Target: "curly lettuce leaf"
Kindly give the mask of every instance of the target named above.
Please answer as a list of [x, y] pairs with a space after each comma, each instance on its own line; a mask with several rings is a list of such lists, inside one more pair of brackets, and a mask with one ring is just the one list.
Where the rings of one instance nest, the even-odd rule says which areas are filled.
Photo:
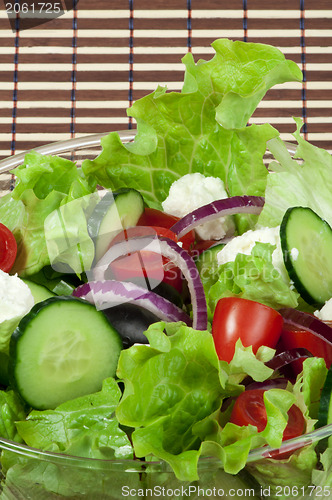
[[[50, 258], [45, 235], [44, 221], [64, 205], [68, 205], [67, 213], [71, 222], [71, 226], [78, 228], [80, 238], [86, 242], [81, 251], [86, 266], [92, 263], [94, 256], [94, 247], [87, 231], [84, 205], [70, 204], [72, 202], [89, 195], [95, 191], [96, 183], [88, 181], [74, 163], [61, 157], [42, 155], [36, 152], [30, 152], [25, 157], [24, 163], [12, 171], [18, 179], [14, 190], [0, 199], [0, 222], [7, 226], [14, 234], [18, 247], [18, 253], [12, 272], [16, 272], [23, 276], [28, 276], [36, 273], [45, 266], [50, 264]], [[77, 261], [77, 244], [73, 251], [64, 257], [65, 261], [71, 268], [72, 272], [81, 273], [81, 261]]]
[[287, 424], [287, 413], [290, 407], [295, 401], [295, 397], [291, 392], [281, 389], [269, 389], [264, 394], [264, 399], [267, 417], [267, 424], [264, 430], [259, 433], [255, 426], [251, 425], [241, 427], [230, 422], [228, 422], [214, 434], [212, 432], [201, 445], [201, 453], [204, 455], [210, 454], [217, 457], [222, 461], [224, 470], [229, 473], [236, 474], [246, 466], [249, 452], [253, 449], [267, 445], [278, 448], [281, 444], [282, 440], [283, 432]]
[[324, 359], [316, 357], [311, 357], [304, 360], [303, 365], [303, 371], [298, 376], [293, 390], [297, 398], [297, 403], [306, 417], [310, 417], [311, 424], [307, 420], [307, 432], [311, 431], [316, 420], [311, 420], [312, 419], [317, 419], [320, 403], [321, 392], [325, 382], [328, 371]]
[[[229, 422], [232, 405], [221, 412], [219, 422], [223, 427], [214, 425], [210, 422], [204, 423], [205, 427], [209, 426], [210, 431], [205, 433], [205, 438], [201, 446], [201, 454], [216, 456], [221, 460], [225, 471], [234, 475], [245, 466], [264, 488], [271, 484], [273, 489], [270, 493], [271, 497], [275, 498], [275, 485], [289, 485], [292, 474], [297, 477], [296, 486], [305, 487], [310, 483], [311, 473], [317, 462], [317, 456], [313, 444], [298, 450], [289, 457], [274, 459], [256, 460], [247, 462], [249, 451], [267, 444], [273, 448], [279, 448], [282, 442], [283, 433], [288, 421], [287, 412], [294, 403], [300, 408], [304, 415], [306, 426], [306, 432], [312, 431], [316, 422], [315, 417], [317, 400], [326, 376], [326, 368], [322, 359], [316, 358], [305, 359], [303, 373], [299, 375], [295, 385], [288, 383], [287, 389], [270, 389], [265, 391], [264, 398], [267, 417], [267, 424], [263, 432], [258, 432], [256, 427], [251, 425], [241, 427]], [[270, 359], [272, 349], [255, 355], [262, 361]], [[236, 366], [231, 369], [232, 361], [227, 368], [227, 363], [224, 364], [228, 373], [236, 374]], [[242, 355], [243, 346], [238, 343], [236, 347], [239, 359]], [[195, 425], [195, 431], [201, 432], [202, 422]]]
[[[197, 479], [197, 466], [199, 456], [211, 453], [226, 464], [227, 472], [234, 473], [227, 456], [228, 450], [234, 450], [236, 438], [242, 440], [242, 432], [247, 439], [238, 446], [243, 448], [241, 458], [236, 462], [240, 466], [235, 473], [244, 467], [250, 449], [261, 444], [279, 443], [274, 436], [280, 437], [286, 421], [279, 418], [283, 408], [287, 411], [289, 402], [283, 394], [282, 405], [277, 401], [270, 412], [271, 416], [271, 429], [256, 439], [257, 429], [244, 430], [239, 434], [235, 431], [237, 438], [231, 437], [233, 447], [228, 449], [229, 439], [224, 437], [228, 431], [222, 428], [221, 402], [226, 398], [236, 396], [244, 390], [244, 386], [240, 384], [246, 373], [250, 373], [254, 380], [266, 380], [274, 372], [263, 364], [275, 354], [273, 350], [264, 348], [254, 355], [251, 348], [246, 348], [239, 342], [236, 347], [236, 353], [231, 363], [219, 362], [214, 346], [212, 335], [208, 332], [196, 331], [180, 323], [166, 323], [160, 322], [152, 325], [145, 333], [151, 345], [134, 346], [122, 352], [119, 362], [117, 375], [121, 378], [125, 385], [124, 395], [116, 411], [120, 424], [134, 428], [132, 439], [136, 456], [141, 457], [153, 456], [168, 462], [179, 479], [192, 481]], [[288, 399], [294, 400], [293, 394], [287, 393]]]
[[[274, 266], [272, 260], [272, 256], [275, 246], [268, 243], [261, 243], [257, 242], [253, 248], [250, 255], [239, 253], [233, 262], [229, 262], [224, 264], [219, 267], [213, 278], [208, 275], [205, 281], [203, 276], [203, 284], [206, 292], [209, 308], [210, 319], [212, 318], [214, 310], [219, 299], [228, 296], [235, 296], [253, 300], [261, 303], [276, 309], [283, 307], [297, 307], [299, 294], [290, 287], [290, 283], [286, 283], [280, 273]], [[217, 280], [213, 283], [213, 279]]]
[[[316, 466], [317, 462], [317, 456], [315, 450], [311, 447], [307, 448], [303, 448], [301, 452], [292, 454], [288, 459], [283, 460], [267, 459], [248, 464], [246, 468], [260, 484], [271, 500], [285, 500], [289, 499], [288, 488], [283, 487], [290, 487], [290, 491], [294, 488], [293, 492], [301, 491], [301, 498], [308, 500], [312, 495], [312, 491], [311, 487], [312, 483], [312, 473]], [[309, 490], [306, 489], [309, 485]]]
[[[270, 487], [270, 498], [277, 498], [277, 486], [282, 486], [291, 484], [305, 491], [305, 488], [313, 483], [322, 485], [322, 480], [326, 481], [326, 485], [331, 478], [329, 455], [328, 453], [323, 457], [324, 471], [315, 471], [317, 460], [317, 455], [315, 449], [315, 443], [298, 450], [289, 457], [282, 460], [277, 460], [269, 459], [248, 464], [247, 468], [263, 487]], [[320, 394], [327, 374], [327, 369], [323, 359], [313, 357], [305, 360], [303, 364], [303, 371], [298, 377], [294, 386], [289, 385], [288, 389], [294, 398], [294, 402], [301, 410], [304, 416], [306, 425], [306, 432], [311, 432], [314, 428], [318, 411]], [[287, 498], [282, 495], [281, 498]]]
[[[332, 448], [328, 447], [320, 456], [320, 460], [323, 466], [322, 470], [313, 470], [312, 476], [313, 484], [319, 488], [322, 488], [322, 491], [329, 491], [329, 488], [332, 488]], [[304, 496], [305, 500], [309, 500], [309, 493], [308, 496]]]
[[215, 58], [208, 62], [200, 60], [195, 67], [192, 54], [187, 54], [183, 59], [186, 65], [185, 83], [183, 91], [194, 91], [200, 88], [206, 93], [214, 91], [221, 95], [220, 103], [217, 109], [217, 120], [224, 128], [241, 128], [245, 126], [268, 89], [275, 85], [289, 81], [302, 81], [302, 74], [298, 66], [292, 61], [286, 60], [283, 54], [276, 48], [266, 44], [235, 42], [225, 39], [219, 39], [211, 44], [216, 52]]
[[[267, 45], [217, 40], [212, 44], [217, 54], [209, 61], [199, 61], [195, 64], [191, 53], [182, 58], [186, 68], [182, 92], [166, 92], [166, 88], [158, 87], [156, 91], [135, 102], [128, 112], [137, 122], [138, 133], [134, 142], [126, 145], [122, 143], [117, 133], [112, 133], [102, 139], [103, 152], [94, 161], [84, 160], [82, 167], [86, 176], [111, 189], [129, 186], [140, 190], [150, 206], [161, 209], [161, 203], [167, 196], [172, 183], [185, 174], [199, 172], [207, 176], [216, 176], [223, 180], [229, 195], [264, 195], [267, 173], [263, 160], [267, 141], [278, 136], [278, 132], [268, 124], [246, 126], [247, 121], [268, 89], [274, 85], [288, 81], [301, 81], [301, 72], [296, 64], [286, 60], [280, 51]], [[241, 215], [237, 217], [238, 230], [242, 232], [252, 226], [256, 220], [255, 216]]]
[[16, 423], [19, 435], [29, 446], [43, 450], [62, 452], [68, 454], [83, 457], [105, 459], [119, 458], [126, 459], [133, 457], [132, 447], [126, 433], [119, 426], [114, 414], [121, 396], [120, 388], [114, 379], [110, 378], [104, 381], [102, 391], [75, 399], [62, 404], [53, 410], [38, 411], [34, 410], [30, 413], [25, 421], [20, 421]]
[[[248, 375], [255, 381], [263, 382], [273, 375], [273, 370], [264, 364], [271, 360], [275, 354], [275, 350], [265, 346], [260, 346], [255, 355], [253, 352], [252, 346], [244, 347], [240, 339], [237, 340], [235, 347], [235, 351], [232, 360], [228, 363], [225, 361], [220, 360], [221, 380], [222, 386], [230, 388], [231, 384], [236, 386], [240, 384]], [[245, 386], [241, 386], [243, 391], [244, 387]]]
[[170, 463], [177, 477], [183, 480], [198, 480], [197, 467], [201, 439], [193, 433], [193, 426], [198, 422], [213, 414], [220, 408], [224, 393], [219, 380], [219, 364], [211, 334], [206, 331], [198, 331], [181, 324], [170, 325], [160, 322], [151, 326], [146, 332], [150, 345], [135, 346], [121, 352], [117, 375], [123, 380], [125, 387], [123, 397], [116, 411], [120, 424], [135, 428], [132, 438], [136, 456], [143, 457], [151, 454]]
[[268, 147], [277, 161], [271, 162], [269, 167], [273, 173], [268, 175], [265, 196], [265, 204], [258, 220], [262, 226], [274, 227], [279, 225], [288, 207], [300, 206], [309, 207], [332, 226], [332, 207], [331, 202], [332, 180], [332, 156], [325, 150], [315, 146], [306, 141], [299, 133], [303, 123], [300, 118], [295, 119], [297, 128], [294, 136], [298, 143], [294, 158], [301, 159], [300, 163], [292, 159], [286, 148], [285, 144], [278, 138], [269, 142]]
[[6, 391], [0, 391], [0, 437], [18, 442], [22, 442], [22, 439], [18, 433], [15, 421], [24, 419], [26, 415], [26, 411], [24, 406], [21, 400], [17, 394], [11, 390]]

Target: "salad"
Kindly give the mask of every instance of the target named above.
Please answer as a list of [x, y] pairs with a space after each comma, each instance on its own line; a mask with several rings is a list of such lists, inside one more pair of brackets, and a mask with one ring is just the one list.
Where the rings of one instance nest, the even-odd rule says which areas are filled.
[[[273, 126], [250, 124], [250, 117], [270, 87], [289, 81], [301, 82], [303, 76], [297, 65], [272, 46], [221, 39], [214, 42], [215, 55], [211, 60], [194, 62], [191, 54], [184, 55], [185, 74], [182, 92], [169, 92], [162, 87], [134, 103], [127, 113], [138, 121], [135, 140], [125, 145], [114, 131], [101, 140], [102, 152], [94, 159], [84, 160], [80, 168], [68, 159], [28, 151], [22, 164], [13, 171], [17, 179], [15, 188], [0, 200], [0, 280], [3, 306], [0, 317], [0, 437], [37, 449], [92, 459], [165, 460], [179, 481], [190, 484], [200, 480], [198, 466], [203, 457], [215, 457], [225, 472], [237, 478], [244, 469], [264, 498], [288, 498], [285, 486], [297, 488], [298, 496], [312, 498], [313, 491], [332, 492], [332, 440], [316, 443], [312, 432], [332, 422], [332, 330], [327, 321], [332, 321], [332, 202], [332, 159], [328, 152], [314, 146], [301, 137], [301, 119], [294, 118], [296, 153], [292, 156]], [[1, 456], [2, 472], [14, 481], [27, 472], [49, 492], [71, 497], [79, 494], [78, 482], [62, 488], [60, 479], [56, 488], [45, 470], [32, 471], [28, 459], [3, 451]], [[248, 460], [255, 449], [266, 447], [265, 460]], [[284, 442], [296, 438], [289, 450], [278, 451]], [[267, 149], [274, 159], [265, 165]]]

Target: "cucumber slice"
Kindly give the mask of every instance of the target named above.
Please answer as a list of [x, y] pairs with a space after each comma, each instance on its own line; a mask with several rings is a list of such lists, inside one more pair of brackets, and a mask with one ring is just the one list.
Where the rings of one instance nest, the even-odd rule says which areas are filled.
[[287, 210], [283, 218], [280, 228], [281, 245], [283, 253], [284, 262], [289, 275], [301, 297], [308, 303], [320, 307], [332, 296], [332, 232], [331, 228], [327, 222], [319, 217], [314, 211], [307, 207], [292, 207]]
[[88, 221], [88, 231], [95, 244], [95, 260], [98, 261], [108, 249], [110, 243], [119, 231], [136, 225], [144, 210], [144, 201], [142, 196], [137, 190], [129, 188], [124, 188], [114, 193], [110, 192], [106, 193], [101, 200], [96, 206]]
[[21, 278], [26, 284], [29, 288], [33, 296], [35, 303], [35, 304], [39, 302], [43, 301], [53, 296], [55, 296], [56, 295], [44, 286], [24, 278]]
[[[44, 287], [51, 292], [49, 296], [58, 295], [72, 295], [75, 288], [81, 284], [81, 280], [82, 279], [84, 279], [84, 272], [81, 275], [81, 279], [75, 274], [63, 274], [56, 271], [50, 266], [46, 266], [33, 275], [29, 275], [29, 278], [26, 280], [28, 285], [32, 282], [37, 285]], [[30, 288], [33, 294], [35, 293], [30, 286]], [[38, 291], [37, 292], [37, 296], [39, 296]], [[47, 298], [45, 296], [43, 300]]]
[[105, 378], [115, 376], [118, 360], [122, 347], [122, 342], [119, 334], [109, 322], [103, 312], [99, 311], [91, 304], [83, 300], [67, 296], [65, 297], [53, 297], [37, 304], [30, 311], [21, 321], [11, 338], [9, 362], [9, 378], [12, 385], [29, 405], [37, 409], [51, 409], [68, 400], [100, 390]]
[[8, 386], [9, 384], [8, 369], [9, 357], [6, 353], [2, 352], [0, 352], [0, 385], [4, 386]]

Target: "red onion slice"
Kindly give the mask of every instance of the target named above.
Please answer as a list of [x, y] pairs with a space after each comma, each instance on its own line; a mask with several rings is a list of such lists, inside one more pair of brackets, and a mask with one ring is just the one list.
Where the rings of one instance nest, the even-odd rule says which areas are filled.
[[256, 214], [260, 214], [265, 202], [265, 198], [258, 196], [235, 196], [229, 198], [218, 200], [203, 206], [186, 215], [174, 224], [170, 229], [180, 238], [199, 225], [223, 216], [232, 215], [241, 213]]
[[276, 355], [269, 361], [265, 363], [268, 367], [274, 370], [279, 370], [279, 369], [292, 363], [297, 360], [312, 357], [312, 355], [307, 349], [303, 348], [293, 348], [295, 349], [290, 349], [282, 352]]
[[192, 304], [193, 316], [193, 328], [197, 330], [207, 330], [207, 307], [205, 295], [201, 279], [198, 271], [193, 259], [189, 255], [187, 251], [183, 249], [175, 242], [167, 238], [161, 237], [143, 237], [128, 240], [112, 245], [92, 270], [94, 281], [104, 281], [106, 272], [111, 262], [119, 257], [127, 255], [130, 253], [139, 251], [144, 249], [161, 255], [172, 261], [182, 272], [187, 281]]
[[263, 389], [267, 390], [269, 389], [276, 388], [285, 389], [287, 386], [288, 380], [285, 378], [278, 378], [274, 379], [269, 379], [265, 381], [261, 382], [252, 382], [246, 386], [246, 390], [250, 390]]
[[323, 340], [327, 342], [332, 346], [332, 328], [325, 323], [314, 316], [310, 314], [297, 310], [290, 308], [286, 308], [279, 310], [284, 319], [286, 327], [287, 323], [300, 329], [304, 329], [319, 337]]
[[102, 281], [92, 281], [79, 286], [73, 292], [73, 296], [83, 298], [93, 304], [99, 309], [104, 309], [126, 302], [133, 302], [138, 305], [153, 313], [163, 321], [172, 322], [182, 321], [191, 327], [192, 322], [191, 318], [181, 309], [166, 299], [154, 293], [132, 283], [112, 280], [106, 280]]

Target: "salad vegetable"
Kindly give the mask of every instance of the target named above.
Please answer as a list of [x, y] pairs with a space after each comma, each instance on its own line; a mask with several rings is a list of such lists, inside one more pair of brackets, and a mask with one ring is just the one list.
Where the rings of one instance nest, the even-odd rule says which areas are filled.
[[244, 346], [252, 346], [254, 354], [256, 353], [259, 347], [263, 345], [274, 348], [276, 346], [282, 331], [283, 319], [279, 312], [261, 303], [238, 297], [224, 297], [218, 301], [213, 317], [212, 330], [215, 346], [219, 359], [230, 362], [234, 355], [236, 342], [240, 338]]
[[[265, 45], [218, 40], [212, 44], [216, 55], [209, 61], [195, 63], [191, 54], [184, 56], [185, 76], [182, 90], [178, 93], [162, 88], [137, 101], [127, 113], [138, 121], [135, 141], [124, 145], [116, 132], [102, 138], [102, 151], [96, 159], [84, 161], [80, 169], [72, 161], [31, 152], [14, 172], [18, 178], [14, 190], [0, 199], [0, 222], [13, 232], [18, 252], [8, 277], [30, 285], [36, 305], [28, 307], [0, 347], [0, 436], [48, 452], [59, 452], [77, 458], [140, 460], [146, 473], [132, 476], [131, 485], [144, 496], [154, 461], [165, 460], [181, 484], [200, 484], [199, 464], [212, 457], [228, 477], [241, 478], [244, 469], [261, 498], [266, 486], [294, 485], [307, 495], [310, 485], [331, 485], [331, 439], [316, 446], [314, 430], [331, 421], [331, 395], [332, 328], [317, 317], [316, 308], [332, 297], [329, 255], [332, 215], [332, 157], [300, 137], [301, 120], [295, 119], [298, 148], [293, 159], [272, 125], [248, 125], [251, 115], [270, 87], [288, 81], [301, 82], [302, 75], [296, 63], [286, 60], [278, 49]], [[0, 461], [6, 478], [3, 493], [31, 478], [51, 495], [84, 498], [87, 481], [56, 470], [56, 464], [45, 463], [35, 467], [29, 458], [3, 450]], [[199, 206], [179, 218], [162, 210], [174, 181], [185, 179], [177, 185], [177, 203], [185, 194], [193, 174], [198, 199], [205, 200], [206, 178], [215, 178], [228, 195]], [[231, 216], [232, 231], [201, 231], [205, 224], [223, 224]], [[99, 498], [110, 498], [102, 468], [98, 477]], [[267, 147], [276, 159], [267, 168], [263, 160]], [[287, 498], [276, 493], [269, 489], [269, 498]], [[211, 240], [214, 234], [222, 234], [220, 240]], [[208, 476], [211, 485], [216, 478]]]
[[9, 272], [13, 266], [16, 258], [17, 252], [17, 244], [15, 238], [13, 234], [4, 224], [0, 224], [0, 268], [2, 271]]

